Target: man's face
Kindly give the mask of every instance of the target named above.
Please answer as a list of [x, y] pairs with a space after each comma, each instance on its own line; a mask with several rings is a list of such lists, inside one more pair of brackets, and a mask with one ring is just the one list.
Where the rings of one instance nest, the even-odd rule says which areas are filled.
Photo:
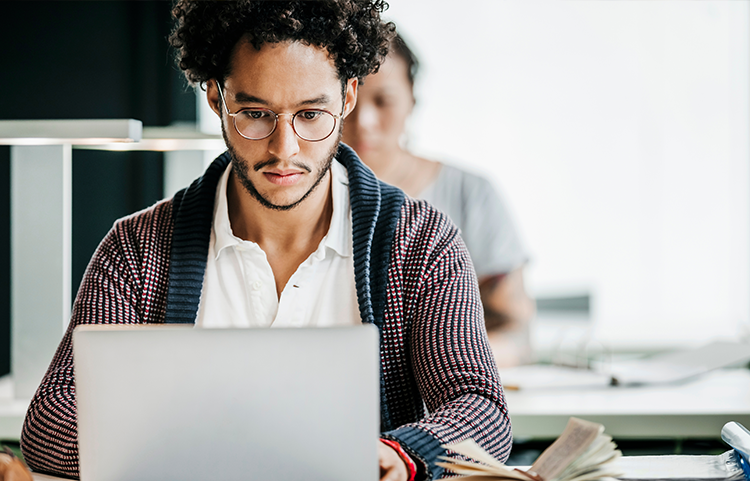
[[[251, 107], [269, 109], [278, 114], [293, 114], [304, 109], [324, 109], [336, 115], [346, 115], [353, 109], [356, 98], [356, 79], [349, 79], [345, 96], [342, 100], [342, 85], [333, 62], [325, 50], [295, 42], [264, 44], [258, 52], [248, 41], [240, 40], [231, 59], [231, 73], [224, 83], [223, 91], [228, 110], [233, 113]], [[300, 204], [325, 178], [338, 145], [342, 121], [337, 119], [334, 132], [326, 139], [316, 142], [306, 141], [297, 136], [292, 127], [292, 115], [279, 115], [275, 131], [268, 137], [260, 140], [249, 140], [240, 136], [220, 102], [216, 83], [212, 80], [208, 86], [208, 99], [213, 109], [221, 118], [224, 137], [233, 159], [233, 172], [244, 189], [265, 207], [280, 210], [288, 210]]]

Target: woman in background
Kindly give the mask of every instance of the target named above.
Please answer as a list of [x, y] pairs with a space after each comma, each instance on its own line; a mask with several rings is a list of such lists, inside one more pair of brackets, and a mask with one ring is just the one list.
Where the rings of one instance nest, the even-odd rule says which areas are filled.
[[402, 146], [406, 121], [414, 106], [413, 86], [419, 62], [401, 37], [397, 36], [393, 41], [389, 55], [376, 74], [370, 75], [359, 88], [356, 108], [345, 120], [343, 141], [352, 147], [381, 180], [401, 188], [409, 196], [426, 200], [447, 214], [459, 229], [472, 259], [478, 277], [488, 336], [499, 367], [505, 367], [527, 362], [530, 356], [528, 323], [535, 313], [534, 303], [526, 294], [523, 278], [523, 270], [527, 257], [508, 212], [490, 182], [481, 177], [449, 165], [415, 156]]

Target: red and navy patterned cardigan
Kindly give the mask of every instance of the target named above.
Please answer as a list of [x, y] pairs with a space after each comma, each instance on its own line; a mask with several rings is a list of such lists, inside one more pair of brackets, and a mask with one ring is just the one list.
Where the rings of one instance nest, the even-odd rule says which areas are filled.
[[[450, 454], [440, 445], [472, 437], [499, 460], [506, 460], [512, 444], [509, 418], [493, 356], [487, 342], [476, 278], [466, 249], [455, 227], [440, 213], [426, 203], [406, 197], [400, 190], [378, 181], [347, 146], [341, 145], [337, 158], [348, 170], [352, 211], [355, 280], [362, 321], [378, 326], [381, 338], [381, 436], [398, 441], [420, 464], [421, 479], [438, 479], [444, 471], [434, 464], [440, 455]], [[202, 177], [172, 198], [116, 222], [93, 256], [74, 304], [71, 323], [29, 408], [23, 428], [21, 445], [26, 461], [36, 471], [78, 477], [78, 457], [75, 390], [71, 337], [73, 328], [80, 324], [193, 323], [196, 317], [208, 251], [216, 184], [230, 160], [227, 152], [215, 160]]]

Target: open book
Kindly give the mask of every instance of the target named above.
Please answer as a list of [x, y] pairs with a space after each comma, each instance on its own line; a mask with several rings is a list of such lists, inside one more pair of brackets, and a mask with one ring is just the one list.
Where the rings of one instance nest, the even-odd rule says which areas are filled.
[[584, 481], [613, 480], [622, 474], [614, 462], [621, 454], [610, 436], [603, 434], [604, 427], [600, 424], [571, 417], [564, 431], [537, 459], [528, 470], [522, 470], [504, 465], [485, 451], [474, 440], [467, 440], [443, 446], [447, 449], [476, 461], [469, 461], [445, 457], [443, 462], [437, 464], [455, 473], [466, 476], [461, 480], [484, 481], [515, 480], [520, 481]]

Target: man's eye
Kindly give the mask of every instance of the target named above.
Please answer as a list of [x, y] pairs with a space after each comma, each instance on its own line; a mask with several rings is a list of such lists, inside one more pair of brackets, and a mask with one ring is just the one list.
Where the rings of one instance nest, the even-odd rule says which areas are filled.
[[247, 118], [254, 120], [258, 120], [266, 118], [269, 116], [269, 113], [261, 110], [245, 110], [243, 112]]
[[323, 113], [324, 112], [316, 111], [304, 111], [300, 113], [300, 115], [304, 121], [311, 121], [315, 120], [320, 117]]

